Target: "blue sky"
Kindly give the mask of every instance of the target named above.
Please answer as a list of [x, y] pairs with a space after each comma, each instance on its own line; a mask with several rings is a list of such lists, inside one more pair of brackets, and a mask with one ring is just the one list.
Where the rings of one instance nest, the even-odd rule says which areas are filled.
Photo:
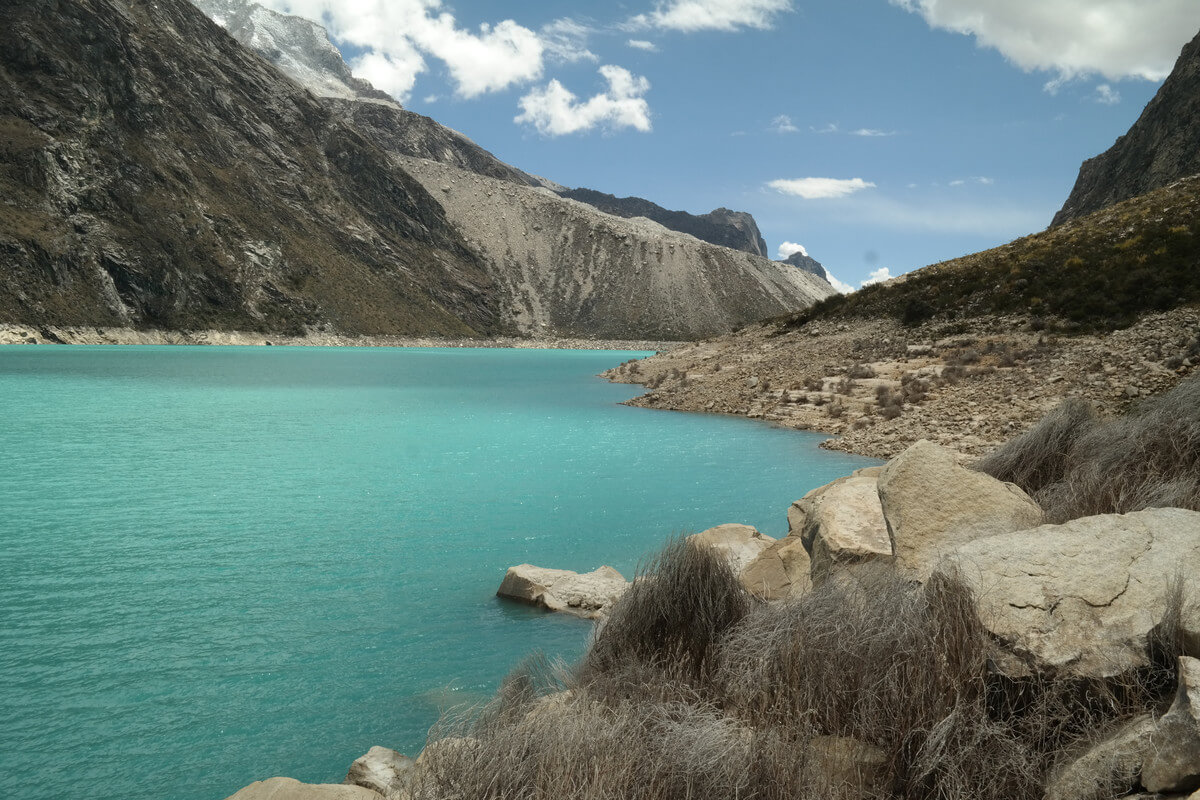
[[1200, 31], [1200, 2], [1189, 0], [636, 0], [605, 4], [573, 0], [533, 3], [473, 0], [259, 0], [274, 8], [323, 20], [358, 74], [400, 98], [405, 106], [466, 134], [505, 161], [564, 184], [645, 197], [669, 208], [701, 213], [722, 206], [753, 212], [773, 254], [785, 241], [801, 245], [844, 282], [856, 286], [882, 268], [891, 275], [1002, 243], [1045, 227], [1066, 198], [1082, 160], [1108, 148], [1136, 119], [1187, 41]]

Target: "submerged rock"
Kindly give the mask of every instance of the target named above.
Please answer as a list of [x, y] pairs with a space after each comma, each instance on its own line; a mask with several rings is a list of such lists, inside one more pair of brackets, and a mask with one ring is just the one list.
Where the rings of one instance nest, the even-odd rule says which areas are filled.
[[305, 784], [291, 778], [275, 777], [267, 780], [253, 783], [231, 796], [226, 800], [383, 800], [383, 795], [373, 790], [361, 787], [332, 784]]
[[551, 610], [570, 613], [587, 618], [600, 616], [627, 591], [630, 585], [618, 571], [608, 566], [602, 566], [592, 572], [583, 574], [567, 570], [545, 568], [527, 564], [523, 564], [509, 568], [497, 592], [498, 596], [514, 599]]

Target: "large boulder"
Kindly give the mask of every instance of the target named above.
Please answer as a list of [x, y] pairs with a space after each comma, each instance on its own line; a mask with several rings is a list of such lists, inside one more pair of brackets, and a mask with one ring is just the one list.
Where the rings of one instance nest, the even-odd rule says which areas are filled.
[[737, 524], [723, 524], [687, 537], [688, 542], [695, 546], [711, 548], [728, 562], [735, 575], [741, 575], [746, 568], [776, 540], [762, 534], [752, 526]]
[[905, 574], [919, 580], [927, 578], [941, 558], [965, 544], [982, 538], [1035, 527], [1043, 522], [1043, 511], [1021, 488], [958, 465], [955, 452], [921, 439], [887, 464], [880, 473], [878, 489], [882, 510], [898, 564]]
[[1200, 512], [1161, 507], [1124, 515], [1100, 515], [964, 543], [938, 570], [963, 578], [975, 593], [981, 619], [1010, 656], [998, 666], [1016, 676], [1047, 667], [1082, 677], [1111, 677], [1148, 664], [1150, 637], [1170, 616], [1171, 597], [1177, 582], [1182, 582], [1184, 602], [1180, 622], [1182, 639], [1190, 650], [1200, 642], [1200, 611], [1194, 601], [1200, 600]]
[[343, 783], [368, 788], [386, 796], [401, 789], [404, 785], [406, 773], [413, 767], [416, 761], [393, 750], [375, 745], [364, 755], [353, 762]]
[[1183, 656], [1179, 661], [1179, 684], [1175, 699], [1170, 709], [1160, 720], [1151, 740], [1150, 753], [1142, 767], [1142, 784], [1148, 790], [1154, 792], [1190, 792], [1200, 790], [1200, 660]]
[[805, 515], [800, 537], [812, 560], [811, 575], [814, 584], [819, 585], [836, 570], [879, 559], [892, 560], [893, 549], [880, 502], [877, 477], [856, 475], [841, 479], [811, 492], [798, 502]]
[[331, 784], [305, 784], [291, 778], [277, 777], [249, 784], [226, 800], [383, 800], [383, 796], [377, 792], [363, 787]]
[[590, 573], [578, 573], [567, 570], [541, 568], [527, 563], [509, 568], [497, 592], [499, 596], [517, 600], [552, 610], [569, 613], [588, 618], [603, 616], [607, 611], [631, 586], [618, 571], [608, 566], [602, 566]]
[[1056, 769], [1047, 784], [1045, 800], [1104, 800], [1125, 795], [1138, 786], [1142, 765], [1151, 747], [1151, 738], [1155, 728], [1155, 719], [1149, 714], [1135, 718], [1103, 736]]
[[789, 536], [771, 543], [740, 575], [740, 581], [747, 590], [759, 598], [770, 601], [784, 600], [805, 594], [812, 588], [810, 557], [799, 536]]

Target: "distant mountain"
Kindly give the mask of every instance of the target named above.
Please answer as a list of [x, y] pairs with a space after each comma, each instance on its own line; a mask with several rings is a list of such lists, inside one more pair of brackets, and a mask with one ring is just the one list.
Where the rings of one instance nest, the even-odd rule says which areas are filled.
[[466, 244], [429, 193], [370, 140], [183, 0], [76, 0], [72, 2], [5, 2], [0, 36], [0, 321], [47, 325], [88, 325], [299, 332], [314, 326], [349, 333], [433, 333], [465, 335], [502, 332], [502, 295], [484, 260]]
[[1108, 151], [1083, 163], [1076, 183], [1064, 206], [1055, 216], [1052, 225], [1058, 225], [1121, 201], [1139, 196], [1200, 172], [1200, 34], [1183, 48], [1172, 72], [1127, 134], [1123, 135]]
[[[720, 209], [703, 216], [668, 211], [640, 198], [620, 199], [587, 190], [573, 191], [505, 164], [465, 136], [393, 103], [347, 96], [339, 88], [347, 71], [343, 63], [324, 78], [313, 70], [329, 63], [330, 43], [307, 36], [309, 30], [326, 37], [320, 26], [287, 18], [247, 0], [200, 0], [200, 5], [224, 15], [229, 32], [249, 47], [258, 48], [284, 71], [298, 70], [294, 78], [318, 95], [332, 85], [336, 96], [320, 98], [324, 106], [391, 155], [398, 166], [421, 180], [488, 267], [497, 284], [503, 321], [520, 333], [610, 337], [693, 338], [715, 334], [760, 318], [802, 308], [833, 292], [826, 282], [763, 258], [767, 249], [751, 215]], [[230, 24], [231, 19], [257, 20], [254, 26]], [[295, 28], [299, 33], [284, 35], [278, 32]]]
[[562, 196], [588, 204], [606, 213], [625, 218], [644, 217], [673, 230], [689, 234], [704, 241], [757, 255], [765, 258], [769, 257], [766, 244], [753, 217], [749, 213], [720, 208], [703, 215], [695, 215], [681, 211], [672, 211], [640, 197], [619, 197], [586, 188], [559, 191]]
[[798, 251], [782, 261], [787, 263], [818, 277], [822, 280], [830, 283], [828, 273], [823, 266], [817, 261], [803, 252]]

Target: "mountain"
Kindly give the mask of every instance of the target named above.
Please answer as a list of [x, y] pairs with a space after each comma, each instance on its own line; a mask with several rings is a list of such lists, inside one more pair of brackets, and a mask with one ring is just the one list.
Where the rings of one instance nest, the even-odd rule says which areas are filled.
[[[395, 104], [347, 97], [341, 90], [320, 102], [390, 155], [396, 165], [421, 181], [488, 268], [496, 283], [503, 323], [524, 335], [550, 334], [618, 338], [696, 338], [723, 332], [754, 320], [802, 308], [833, 292], [825, 281], [761, 257], [766, 248], [751, 215], [720, 209], [702, 217], [666, 210], [645, 200], [574, 191], [507, 165], [463, 135]], [[321, 27], [271, 11], [246, 0], [200, 0], [199, 5], [225, 21], [231, 34], [287, 71], [298, 65], [324, 64], [331, 45]], [[341, 80], [345, 64], [325, 78], [306, 66], [292, 76], [317, 94]], [[295, 27], [306, 35], [262, 35], [260, 30], [279, 31]], [[229, 19], [258, 19], [257, 26], [229, 24]], [[309, 30], [320, 31], [319, 42], [307, 36]]]
[[644, 217], [673, 230], [689, 234], [701, 240], [768, 258], [767, 246], [751, 214], [720, 208], [703, 215], [695, 215], [681, 211], [672, 211], [640, 197], [619, 197], [586, 188], [560, 190], [562, 196], [591, 205], [606, 213], [625, 218]]
[[499, 291], [483, 260], [466, 246], [435, 200], [377, 146], [261, 58], [247, 50], [185, 0], [130, 2], [126, 0], [0, 0], [5, 23], [0, 32], [0, 320], [35, 325], [79, 325], [300, 332], [311, 327], [351, 333], [431, 333], [467, 335], [502, 331]]
[[798, 251], [782, 261], [789, 264], [813, 275], [827, 282], [829, 281], [828, 273], [820, 263], [802, 251]]
[[1168, 185], [1180, 179], [1200, 173], [1200, 33], [1183, 50], [1172, 72], [1132, 127], [1106, 152], [1083, 163], [1071, 194], [1051, 223], [1056, 226], [1089, 213]]

